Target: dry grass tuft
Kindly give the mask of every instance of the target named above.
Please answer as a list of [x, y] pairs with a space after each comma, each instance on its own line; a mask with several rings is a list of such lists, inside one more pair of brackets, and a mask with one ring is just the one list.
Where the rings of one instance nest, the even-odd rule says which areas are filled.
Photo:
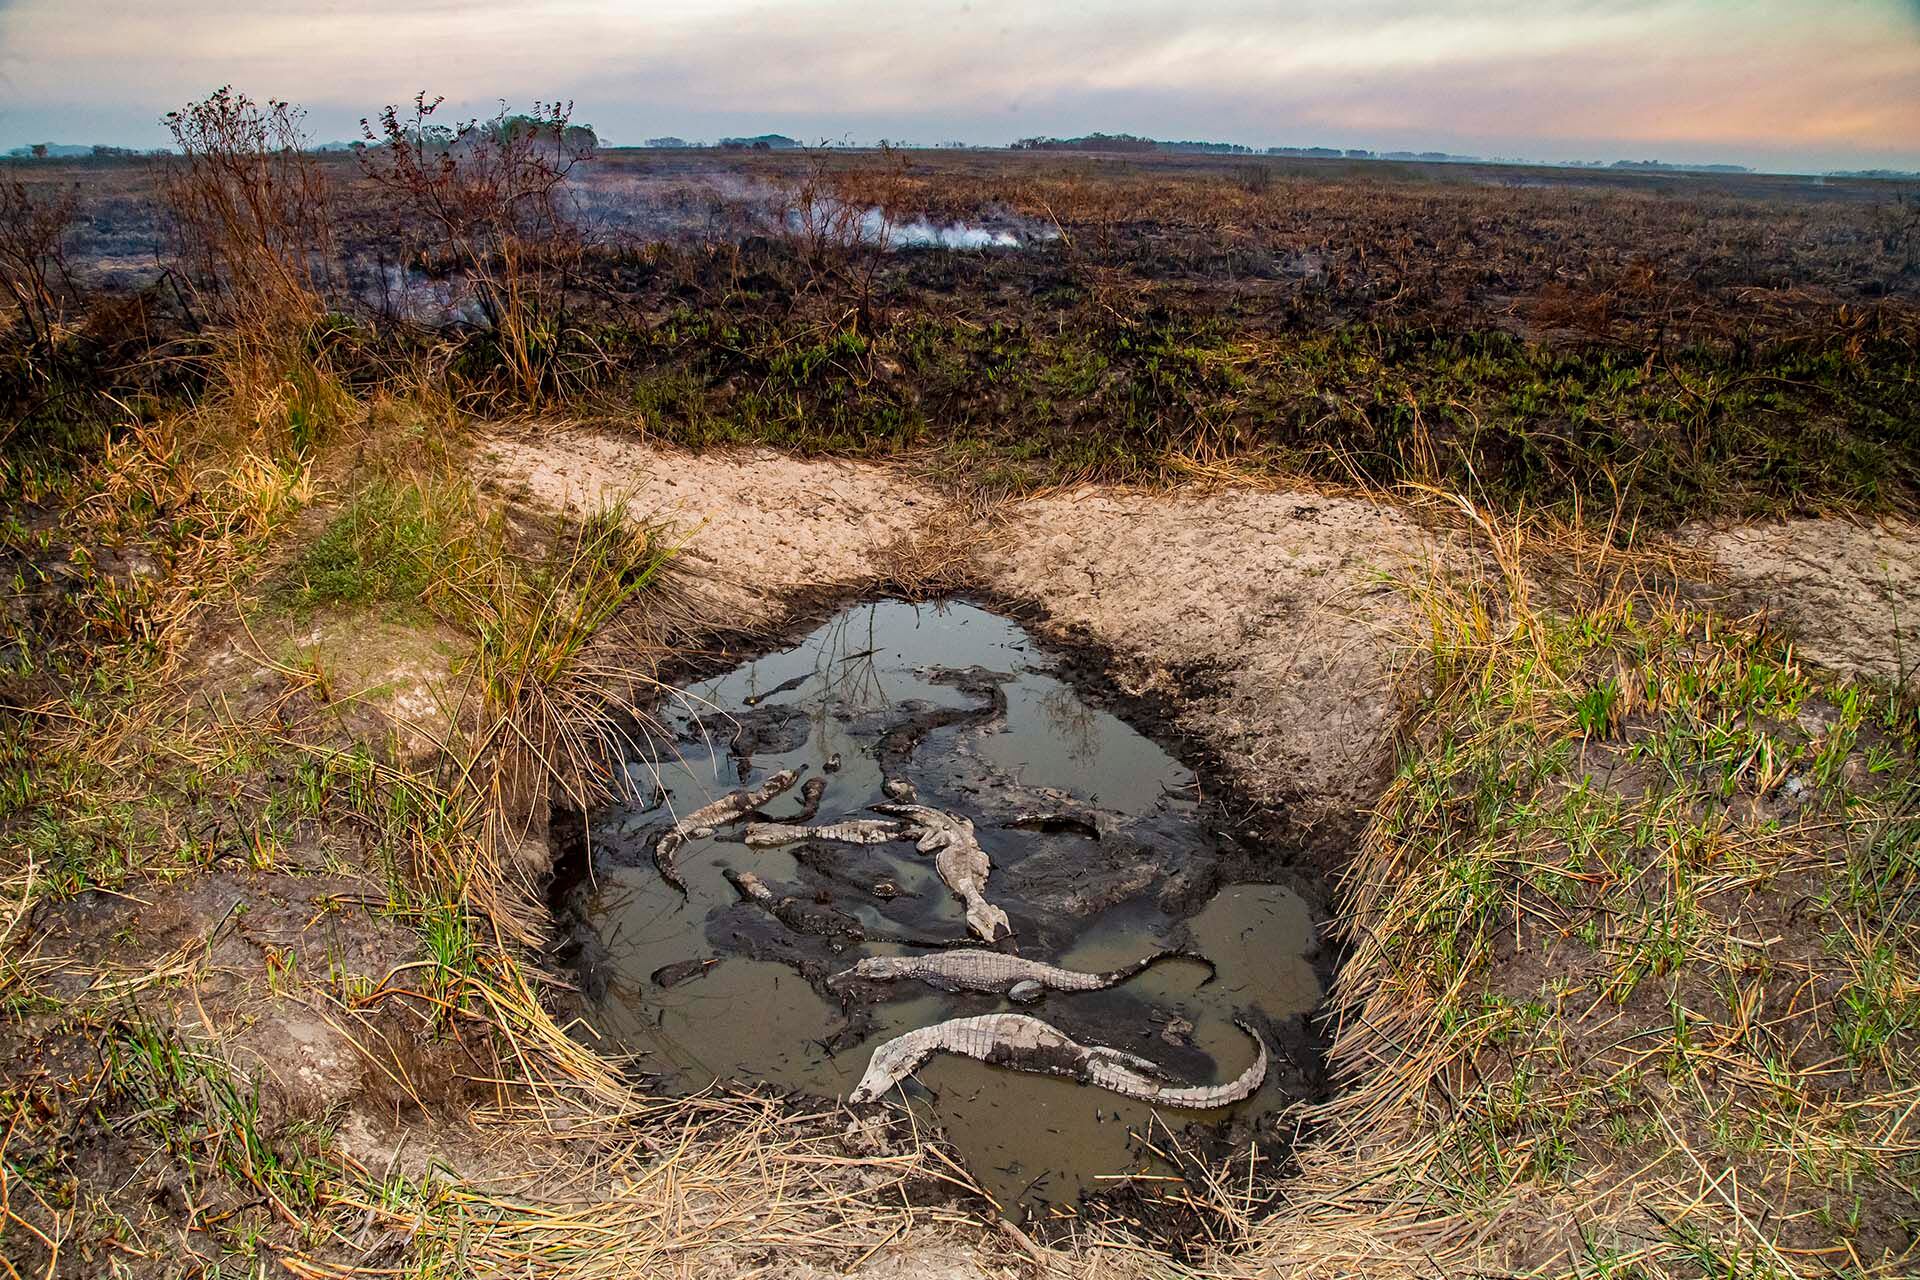
[[[829, 1116], [796, 1117], [766, 1098], [728, 1094], [661, 1103], [629, 1126], [605, 1128], [607, 1146], [588, 1169], [569, 1155], [526, 1170], [519, 1180], [533, 1191], [502, 1195], [444, 1176], [391, 1181], [339, 1197], [340, 1207], [364, 1212], [371, 1223], [407, 1237], [415, 1274], [537, 1275], [567, 1280], [656, 1275], [747, 1274], [803, 1256], [814, 1262], [856, 1264], [919, 1225], [954, 1218], [952, 1212], [914, 1205], [949, 1175], [918, 1145], [890, 1154], [852, 1156]], [[386, 1273], [302, 1259], [294, 1270], [312, 1276], [350, 1276]]]
[[873, 561], [884, 568], [886, 578], [878, 588], [910, 600], [932, 600], [967, 590], [979, 579], [976, 560], [983, 531], [992, 526], [1004, 499], [976, 491], [936, 507], [911, 533], [876, 551]]

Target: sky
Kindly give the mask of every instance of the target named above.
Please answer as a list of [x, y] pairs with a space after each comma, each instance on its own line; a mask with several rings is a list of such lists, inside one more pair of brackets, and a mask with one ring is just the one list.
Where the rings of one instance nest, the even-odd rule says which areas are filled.
[[1920, 166], [1920, 0], [1108, 0], [1107, 4], [1046, 0], [512, 0], [315, 0], [0, 0], [0, 149], [36, 141], [161, 146], [160, 115], [221, 85], [301, 104], [316, 142], [357, 137], [359, 119], [425, 88], [463, 116], [558, 97], [614, 145], [666, 134], [695, 140], [772, 131], [819, 141], [1001, 144], [1025, 136], [1111, 132], [1272, 145], [1439, 151], [1540, 160], [1625, 159], [1735, 163], [1783, 171]]

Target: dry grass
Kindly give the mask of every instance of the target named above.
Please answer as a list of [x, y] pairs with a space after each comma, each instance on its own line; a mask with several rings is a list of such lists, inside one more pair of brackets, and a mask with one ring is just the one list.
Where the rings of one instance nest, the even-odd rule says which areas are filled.
[[875, 562], [886, 566], [887, 580], [877, 588], [911, 600], [933, 600], [971, 588], [977, 572], [975, 561], [984, 532], [996, 519], [1004, 498], [975, 491], [943, 504], [929, 513], [910, 534], [875, 552]]
[[[662, 1103], [625, 1126], [610, 1126], [591, 1166], [565, 1156], [519, 1175], [524, 1194], [497, 1194], [443, 1175], [388, 1182], [341, 1195], [338, 1207], [364, 1212], [368, 1223], [409, 1237], [409, 1265], [417, 1275], [537, 1275], [573, 1280], [601, 1277], [755, 1273], [798, 1257], [841, 1266], [872, 1254], [916, 1226], [954, 1218], [950, 1212], [914, 1207], [930, 1183], [944, 1176], [923, 1147], [851, 1160], [830, 1116], [794, 1117], [767, 1099], [735, 1094]], [[310, 1277], [384, 1274], [384, 1270], [295, 1258], [289, 1268]], [[550, 1150], [543, 1131], [521, 1135], [536, 1150]], [[511, 1126], [495, 1136], [505, 1142], [515, 1131]]]
[[335, 261], [332, 218], [336, 194], [327, 173], [307, 148], [301, 110], [281, 101], [262, 105], [226, 87], [168, 114], [165, 120], [181, 156], [164, 171], [163, 188], [185, 280], [200, 312], [215, 324], [206, 370], [227, 399], [273, 409], [296, 449], [304, 449], [350, 403], [316, 339], [328, 312], [324, 297]]

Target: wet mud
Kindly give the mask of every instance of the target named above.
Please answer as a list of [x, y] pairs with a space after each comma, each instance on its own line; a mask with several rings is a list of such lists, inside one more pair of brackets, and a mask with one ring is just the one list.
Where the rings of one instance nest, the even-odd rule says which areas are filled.
[[[1019, 1008], [1080, 1041], [1138, 1053], [1180, 1085], [1229, 1081], [1247, 1067], [1252, 1047], [1232, 1019], [1245, 1018], [1267, 1043], [1273, 1060], [1264, 1085], [1245, 1101], [1210, 1112], [1161, 1110], [1078, 1082], [938, 1056], [887, 1100], [912, 1106], [947, 1137], [982, 1187], [1007, 1211], [1062, 1215], [1081, 1197], [1167, 1174], [1156, 1150], [1177, 1130], [1204, 1142], [1284, 1148], [1279, 1112], [1320, 1087], [1317, 1038], [1307, 1019], [1322, 997], [1312, 909], [1291, 886], [1266, 882], [1260, 852], [1220, 833], [1220, 814], [1193, 771], [1110, 711], [1089, 703], [1068, 663], [1042, 649], [1017, 623], [971, 604], [878, 601], [845, 608], [795, 644], [687, 685], [682, 700], [662, 711], [673, 738], [628, 765], [640, 803], [593, 813], [572, 828], [576, 873], [558, 905], [581, 988], [582, 1018], [662, 1089], [694, 1091], [718, 1079], [762, 1082], [803, 1095], [844, 1099], [887, 1038], [946, 1019]], [[962, 904], [911, 839], [862, 844], [816, 839], [758, 848], [744, 839], [751, 821], [833, 823], [881, 818], [872, 808], [910, 794], [914, 802], [969, 820], [992, 865], [984, 896], [1007, 913], [1012, 931], [995, 948], [1075, 970], [1114, 971], [1168, 947], [1200, 953], [1213, 967], [1174, 956], [1106, 990], [1007, 996], [844, 977], [860, 958], [987, 946], [969, 932]], [[653, 844], [689, 813], [788, 769], [802, 780], [743, 821], [692, 834], [674, 855], [684, 895], [653, 866]]]

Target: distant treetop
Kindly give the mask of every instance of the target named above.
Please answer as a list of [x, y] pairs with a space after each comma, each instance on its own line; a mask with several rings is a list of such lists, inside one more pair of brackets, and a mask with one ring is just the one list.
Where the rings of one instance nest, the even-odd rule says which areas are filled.
[[734, 150], [746, 149], [757, 150], [783, 150], [800, 148], [802, 144], [791, 137], [775, 133], [769, 133], [750, 137], [727, 137], [721, 138], [718, 145], [723, 148]]

